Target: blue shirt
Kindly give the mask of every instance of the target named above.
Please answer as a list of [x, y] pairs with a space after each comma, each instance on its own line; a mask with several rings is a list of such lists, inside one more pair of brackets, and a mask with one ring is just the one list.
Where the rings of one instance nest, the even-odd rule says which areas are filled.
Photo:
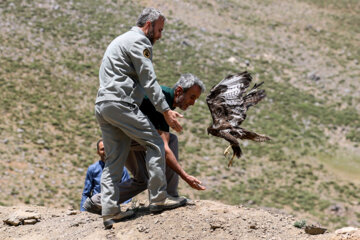
[[[87, 172], [83, 191], [82, 196], [80, 207], [80, 211], [86, 211], [83, 207], [83, 205], [86, 199], [96, 194], [101, 192], [101, 187], [100, 182], [103, 169], [105, 164], [103, 161], [99, 160], [99, 161], [89, 166]], [[121, 183], [122, 182], [127, 180], [131, 178], [130, 177], [128, 172], [126, 168], [124, 166]], [[128, 200], [123, 203], [127, 203], [131, 201], [131, 199], [128, 199]]]

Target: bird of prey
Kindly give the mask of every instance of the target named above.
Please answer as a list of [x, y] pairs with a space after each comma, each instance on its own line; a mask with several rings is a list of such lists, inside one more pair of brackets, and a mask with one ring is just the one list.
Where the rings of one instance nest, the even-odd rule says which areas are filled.
[[209, 109], [211, 113], [213, 122], [212, 125], [207, 128], [208, 133], [218, 137], [223, 138], [229, 142], [230, 146], [225, 150], [224, 154], [225, 156], [229, 153], [230, 147], [233, 149], [233, 154], [231, 159], [228, 164], [228, 167], [232, 165], [233, 160], [235, 155], [239, 158], [242, 154], [242, 152], [237, 139], [249, 139], [257, 142], [261, 142], [271, 140], [268, 136], [258, 134], [240, 127], [241, 123], [245, 120], [248, 108], [256, 104], [266, 96], [265, 92], [266, 91], [258, 88], [264, 83], [255, 84], [250, 91], [246, 92], [246, 90], [249, 86], [252, 79], [251, 75], [247, 71], [237, 74], [228, 76], [210, 90], [210, 92], [206, 99]]

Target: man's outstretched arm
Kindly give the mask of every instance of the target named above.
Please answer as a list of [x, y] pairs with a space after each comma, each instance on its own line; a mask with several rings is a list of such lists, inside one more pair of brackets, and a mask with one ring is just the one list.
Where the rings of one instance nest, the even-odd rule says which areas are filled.
[[177, 161], [175, 156], [168, 144], [169, 143], [170, 135], [168, 132], [158, 131], [164, 143], [165, 151], [166, 164], [173, 170], [185, 181], [193, 188], [199, 190], [203, 190], [207, 189], [205, 187], [201, 185], [201, 181], [200, 181], [196, 178], [195, 177], [188, 174], [187, 174]]

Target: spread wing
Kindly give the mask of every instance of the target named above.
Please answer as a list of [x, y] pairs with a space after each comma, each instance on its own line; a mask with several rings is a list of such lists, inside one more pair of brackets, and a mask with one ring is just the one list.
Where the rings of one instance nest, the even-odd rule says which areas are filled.
[[234, 151], [234, 153], [237, 157], [241, 157], [241, 150], [237, 139], [249, 139], [255, 141], [265, 141], [270, 139], [269, 137], [249, 131], [240, 127], [241, 123], [246, 119], [246, 113], [249, 107], [255, 105], [266, 96], [265, 92], [266, 91], [258, 88], [264, 83], [255, 84], [251, 90], [247, 92], [246, 91], [252, 80], [251, 76], [247, 71], [237, 74], [228, 76], [210, 90], [210, 92], [206, 99], [212, 117], [213, 123], [208, 129], [208, 133], [218, 137], [224, 138], [226, 140], [230, 143]]
[[246, 112], [247, 108], [245, 107], [244, 102], [243, 96], [250, 83], [252, 79], [251, 75], [247, 72], [243, 72], [238, 74], [228, 76], [210, 90], [210, 94], [208, 95], [206, 100], [213, 119], [213, 123], [218, 124], [224, 120], [229, 121], [233, 125], [240, 125], [246, 117]]

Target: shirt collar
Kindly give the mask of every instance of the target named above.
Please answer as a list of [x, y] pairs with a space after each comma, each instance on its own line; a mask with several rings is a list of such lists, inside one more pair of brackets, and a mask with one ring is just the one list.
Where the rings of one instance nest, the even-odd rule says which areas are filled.
[[171, 87], [170, 96], [170, 103], [169, 105], [172, 111], [173, 110], [177, 107], [173, 107], [174, 103], [174, 91], [176, 91], [172, 88]]
[[104, 162], [101, 160], [99, 160], [99, 163], [102, 169], [104, 168], [105, 162]]
[[173, 107], [174, 99], [174, 93], [175, 89], [173, 88], [168, 87], [166, 86], [160, 85], [163, 92], [165, 92], [169, 95], [165, 95], [166, 100], [171, 110], [173, 110], [177, 107]]
[[137, 26], [133, 26], [131, 29], [131, 31], [134, 31], [141, 34], [145, 36], [145, 34], [141, 29], [141, 28]]

